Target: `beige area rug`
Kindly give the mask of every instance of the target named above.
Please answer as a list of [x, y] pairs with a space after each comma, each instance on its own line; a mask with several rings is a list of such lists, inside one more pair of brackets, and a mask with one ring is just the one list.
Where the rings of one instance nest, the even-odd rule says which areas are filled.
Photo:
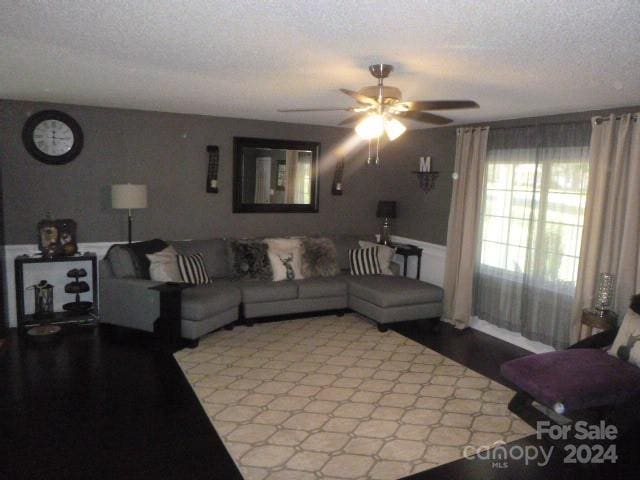
[[397, 479], [461, 458], [465, 445], [486, 446], [500, 440], [510, 442], [534, 432], [530, 427], [507, 410], [507, 404], [513, 394], [511, 390], [393, 331], [382, 333], [364, 318], [354, 314], [341, 317], [330, 316], [261, 324], [216, 332], [201, 340], [198, 349], [177, 351], [176, 357], [217, 431], [246, 480]]

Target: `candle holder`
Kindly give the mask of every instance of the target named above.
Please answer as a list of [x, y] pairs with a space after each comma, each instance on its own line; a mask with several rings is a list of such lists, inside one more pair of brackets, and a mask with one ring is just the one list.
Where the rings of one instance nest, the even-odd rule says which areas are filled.
[[418, 178], [420, 187], [426, 194], [435, 187], [436, 181], [439, 175], [439, 172], [433, 172], [413, 171], [412, 173], [416, 174]]

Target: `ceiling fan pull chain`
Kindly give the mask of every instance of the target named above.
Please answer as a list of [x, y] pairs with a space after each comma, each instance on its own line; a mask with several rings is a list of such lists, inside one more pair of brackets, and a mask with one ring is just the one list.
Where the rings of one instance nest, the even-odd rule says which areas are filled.
[[368, 155], [366, 163], [368, 165], [372, 164], [371, 163], [372, 158], [371, 157], [371, 141], [369, 138], [368, 143]]
[[379, 165], [379, 152], [380, 136], [376, 137], [376, 155], [375, 164], [378, 165]]

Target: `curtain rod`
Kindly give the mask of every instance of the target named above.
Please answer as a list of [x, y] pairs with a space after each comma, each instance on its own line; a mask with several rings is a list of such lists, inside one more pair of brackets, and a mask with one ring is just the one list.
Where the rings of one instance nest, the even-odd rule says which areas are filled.
[[552, 125], [580, 125], [589, 124], [590, 120], [586, 119], [584, 120], [578, 120], [562, 122], [542, 122], [534, 124], [527, 124], [517, 125], [502, 127], [493, 127], [489, 125], [478, 126], [476, 127], [470, 126], [462, 127], [458, 127], [458, 131], [460, 129], [466, 130], [467, 129], [477, 128], [482, 130], [486, 129], [490, 129], [491, 131], [502, 130], [509, 130], [519, 128], [527, 128], [545, 126]]
[[[515, 125], [504, 127], [492, 127], [488, 125], [474, 127], [472, 126], [462, 126], [457, 128], [463, 130], [475, 128], [484, 129], [490, 129], [491, 131], [502, 130], [508, 130], [518, 128], [527, 128], [545, 126], [570, 125], [572, 124], [577, 125], [586, 124], [592, 122], [588, 118], [583, 120], [578, 120], [562, 122], [543, 122], [532, 124]], [[599, 124], [605, 121], [609, 121], [611, 117], [605, 116], [597, 116], [594, 121]], [[633, 121], [637, 121], [640, 117], [638, 114], [633, 114], [631, 117]], [[614, 118], [619, 121], [623, 116], [619, 115]]]
[[[599, 116], [594, 118], [594, 122], [597, 124], [604, 123], [602, 122], [610, 121], [611, 118], [608, 116]], [[630, 116], [633, 121], [637, 121], [640, 118], [638, 114], [634, 114]], [[619, 115], [615, 117], [616, 120], [620, 120], [623, 116]]]

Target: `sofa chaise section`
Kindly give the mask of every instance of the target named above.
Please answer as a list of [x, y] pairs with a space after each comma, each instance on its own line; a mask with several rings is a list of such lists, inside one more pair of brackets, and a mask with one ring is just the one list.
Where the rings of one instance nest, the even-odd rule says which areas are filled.
[[385, 330], [385, 324], [403, 321], [422, 319], [428, 319], [440, 317], [442, 313], [442, 306], [443, 290], [439, 287], [423, 282], [405, 277], [378, 275], [368, 275], [366, 276], [344, 276], [349, 285], [349, 307], [375, 321], [381, 331]]

